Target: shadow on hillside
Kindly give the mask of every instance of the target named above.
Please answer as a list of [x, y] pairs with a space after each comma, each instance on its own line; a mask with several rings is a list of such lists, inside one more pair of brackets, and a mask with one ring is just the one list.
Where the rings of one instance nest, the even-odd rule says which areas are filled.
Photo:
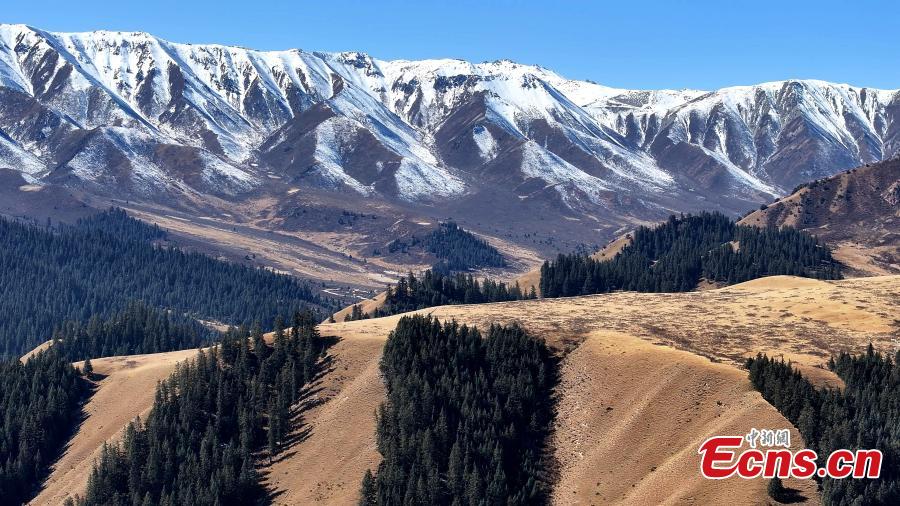
[[97, 384], [108, 376], [107, 375], [92, 373], [89, 377], [83, 380], [85, 384], [85, 394], [80, 403], [80, 411], [76, 422], [72, 425], [70, 433], [66, 435], [65, 444], [61, 445], [58, 451], [51, 456], [46, 465], [42, 470], [37, 483], [39, 484], [32, 492], [31, 501], [46, 487], [53, 468], [58, 462], [69, 450], [75, 437], [89, 416], [86, 410], [87, 405], [100, 386]]
[[[311, 436], [313, 428], [305, 422], [304, 414], [309, 410], [327, 401], [330, 397], [322, 394], [326, 391], [321, 383], [322, 379], [335, 370], [334, 357], [327, 352], [342, 339], [337, 336], [322, 336], [325, 354], [317, 365], [317, 370], [310, 381], [303, 388], [296, 403], [292, 408], [290, 424], [293, 429], [286, 439], [280, 444], [280, 450], [276, 455], [261, 461], [268, 466], [287, 460], [297, 454], [296, 447], [304, 442]], [[266, 504], [271, 504], [280, 496], [284, 494], [285, 490], [273, 489], [269, 483], [270, 470], [261, 469], [259, 472], [260, 482], [264, 484], [266, 496], [264, 500]]]
[[808, 501], [807, 497], [801, 494], [801, 493], [798, 489], [790, 488], [785, 488], [781, 495], [778, 499], [779, 503], [784, 504], [791, 504], [804, 503]]

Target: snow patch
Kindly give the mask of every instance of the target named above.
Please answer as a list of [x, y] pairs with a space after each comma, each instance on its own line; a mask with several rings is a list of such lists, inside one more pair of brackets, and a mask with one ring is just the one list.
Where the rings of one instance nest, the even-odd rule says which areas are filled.
[[374, 190], [364, 185], [344, 171], [343, 166], [344, 162], [342, 152], [346, 144], [352, 141], [359, 126], [350, 120], [340, 117], [333, 117], [320, 124], [315, 130], [316, 144], [314, 155], [317, 165], [317, 172], [327, 183], [336, 188], [345, 185], [358, 192], [365, 195], [371, 194]]
[[400, 196], [408, 200], [427, 200], [435, 197], [444, 198], [450, 197], [464, 193], [466, 187], [462, 181], [445, 169], [435, 166], [424, 165], [415, 160], [404, 158], [394, 176]]
[[249, 190], [256, 186], [256, 180], [253, 175], [235, 166], [225, 162], [212, 154], [205, 152], [201, 152], [201, 162], [203, 166], [202, 174], [205, 181], [212, 186], [217, 188], [228, 194], [235, 194], [239, 192]]
[[46, 165], [35, 155], [27, 151], [5, 135], [0, 130], [0, 168], [8, 168], [19, 171], [24, 175], [33, 176], [39, 176], [47, 170]]
[[482, 125], [476, 125], [473, 129], [472, 133], [473, 139], [479, 150], [482, 160], [486, 162], [494, 159], [497, 155], [497, 145], [489, 130]]
[[602, 204], [603, 194], [611, 189], [604, 181], [581, 170], [554, 154], [542, 148], [533, 141], [529, 141], [522, 146], [522, 158], [521, 172], [527, 178], [536, 178], [544, 181], [551, 186], [562, 196], [564, 201], [570, 206], [576, 203], [577, 199], [576, 192], [580, 192], [587, 196], [593, 203]]

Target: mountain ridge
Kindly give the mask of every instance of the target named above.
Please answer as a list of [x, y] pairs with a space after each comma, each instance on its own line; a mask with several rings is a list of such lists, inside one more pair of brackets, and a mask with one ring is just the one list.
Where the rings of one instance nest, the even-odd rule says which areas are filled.
[[877, 90], [812, 80], [790, 80], [714, 90], [626, 90], [563, 77], [543, 67], [502, 60], [477, 64], [453, 59], [383, 61], [361, 52], [262, 51], [214, 44], [178, 44], [141, 32], [54, 33], [22, 25], [0, 25], [0, 166], [19, 170], [30, 184], [62, 186], [100, 197], [154, 203], [176, 208], [232, 206], [255, 198], [276, 202], [276, 215], [310, 195], [335, 195], [350, 202], [456, 217], [482, 227], [498, 226], [500, 217], [542, 216], [558, 230], [575, 227], [566, 221], [582, 221], [581, 230], [607, 230], [661, 219], [673, 212], [713, 209], [736, 215], [783, 194], [798, 184], [900, 153], [900, 93], [896, 90]]
[[864, 276], [900, 273], [900, 157], [889, 160], [866, 165], [802, 185], [789, 195], [752, 212], [743, 218], [740, 223], [753, 226], [778, 228], [791, 227], [814, 234], [833, 249], [836, 258], [850, 268], [851, 273]]

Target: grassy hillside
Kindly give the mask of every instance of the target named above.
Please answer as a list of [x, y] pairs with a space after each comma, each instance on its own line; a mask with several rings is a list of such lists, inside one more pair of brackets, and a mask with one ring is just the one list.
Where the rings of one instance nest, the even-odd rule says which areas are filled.
[[[746, 357], [762, 352], [792, 360], [818, 385], [839, 385], [840, 379], [821, 367], [836, 350], [863, 351], [871, 339], [877, 349], [888, 349], [899, 329], [893, 309], [900, 298], [900, 279], [896, 276], [830, 282], [779, 276], [710, 291], [675, 294], [620, 293], [573, 298], [434, 308], [423, 311], [443, 320], [452, 319], [486, 329], [490, 323], [520, 323], [528, 332], [542, 336], [562, 355], [558, 412], [552, 449], [561, 469], [553, 497], [562, 503], [619, 501], [634, 504], [692, 500], [707, 503], [758, 503], [766, 501], [765, 482], [738, 480], [714, 482], [698, 478], [696, 448], [711, 433], [739, 433], [759, 424], [784, 428], [790, 424], [751, 387], [741, 366]], [[360, 480], [366, 469], [374, 469], [380, 460], [375, 446], [375, 412], [385, 393], [378, 367], [384, 340], [399, 320], [399, 316], [319, 326], [321, 334], [341, 338], [330, 350], [330, 369], [313, 385], [317, 401], [294, 428], [297, 439], [283, 452], [285, 456], [264, 467], [267, 485], [275, 492], [275, 504], [354, 504], [358, 498]], [[150, 407], [152, 395], [142, 402], [129, 397], [128, 358], [95, 360], [95, 370], [103, 372], [107, 361], [116, 360], [120, 371], [101, 381], [95, 400], [115, 385], [118, 395], [102, 396], [110, 403], [103, 410], [118, 412]], [[85, 464], [65, 460], [50, 477], [47, 489], [78, 491], [86, 482]], [[73, 449], [99, 444], [96, 425], [106, 426], [103, 413], [94, 410], [73, 442]], [[819, 499], [809, 483], [788, 483], [816, 503]], [[629, 463], [607, 466], [627, 448], [635, 456]], [[148, 359], [166, 364], [178, 358], [172, 354], [159, 354]], [[146, 385], [146, 378], [134, 382], [135, 393]], [[57, 504], [42, 494], [37, 504]], [[143, 370], [149, 364], [140, 358], [134, 369]]]
[[879, 275], [900, 273], [900, 158], [864, 166], [800, 186], [794, 193], [747, 215], [739, 223], [752, 226], [772, 228], [790, 226], [813, 234], [832, 247], [836, 258], [850, 267], [850, 273], [857, 275]]

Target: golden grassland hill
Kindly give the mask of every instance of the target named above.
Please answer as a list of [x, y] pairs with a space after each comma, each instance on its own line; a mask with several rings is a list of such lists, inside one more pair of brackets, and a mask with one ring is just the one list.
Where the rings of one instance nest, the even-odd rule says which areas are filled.
[[[91, 361], [96, 381], [97, 388], [84, 408], [85, 419], [67, 446], [61, 458], [54, 464], [41, 492], [30, 504], [39, 505], [62, 505], [65, 498], [84, 491], [94, 460], [99, 457], [104, 442], [117, 440], [122, 436], [125, 426], [137, 416], [145, 415], [152, 405], [157, 384], [173, 372], [177, 363], [195, 356], [198, 350], [193, 349], [165, 353], [98, 358]], [[82, 368], [84, 362], [77, 362], [74, 366]]]
[[[750, 480], [706, 481], [698, 477], [696, 448], [709, 434], [738, 433], [762, 425], [778, 428], [791, 426], [751, 388], [741, 364], [747, 356], [762, 352], [791, 359], [820, 386], [841, 384], [823, 365], [838, 350], [862, 351], [870, 341], [881, 350], [893, 349], [900, 334], [900, 275], [827, 282], [778, 275], [715, 290], [674, 294], [617, 293], [580, 297], [432, 308], [418, 312], [485, 327], [492, 322], [518, 322], [563, 354], [559, 394], [559, 413], [551, 446], [559, 470], [553, 498], [555, 504], [660, 503], [766, 503], [765, 482]], [[312, 387], [309, 408], [294, 429], [302, 436], [263, 472], [278, 504], [356, 504], [362, 473], [380, 462], [374, 439], [375, 412], [385, 393], [377, 367], [385, 340], [401, 315], [384, 318], [320, 325], [321, 334], [340, 338], [329, 351], [331, 358], [327, 371]], [[193, 350], [136, 357], [116, 357], [92, 361], [99, 375], [98, 390], [88, 405], [86, 419], [60, 461], [55, 466], [35, 504], [58, 504], [66, 495], [84, 490], [92, 459], [104, 441], [116, 439], [127, 421], [151, 407], [155, 383], [169, 374], [176, 363], [195, 354]], [[809, 483], [789, 483], [816, 504], [819, 500]], [[803, 443], [794, 430], [794, 445]]]
[[[419, 311], [484, 327], [493, 321], [520, 323], [564, 353], [558, 418], [552, 448], [560, 469], [553, 500], [558, 504], [656, 503], [673, 502], [763, 504], [766, 500], [764, 481], [711, 482], [698, 478], [696, 447], [711, 434], [746, 432], [755, 424], [780, 428], [791, 426], [751, 388], [740, 366], [745, 357], [761, 351], [794, 360], [819, 385], [840, 385], [839, 380], [823, 366], [832, 352], [840, 350], [862, 351], [871, 340], [879, 349], [889, 349], [900, 325], [892, 308], [900, 301], [900, 276], [829, 282], [779, 276], [716, 290], [678, 294], [619, 293], [584, 297], [465, 306], [445, 306]], [[320, 326], [321, 332], [342, 338], [333, 350], [334, 364], [318, 385], [322, 403], [305, 414], [304, 439], [288, 451], [295, 454], [268, 467], [269, 485], [277, 492], [277, 504], [317, 503], [354, 504], [358, 495], [359, 476], [379, 461], [374, 438], [375, 411], [384, 394], [378, 371], [381, 345], [401, 315]], [[814, 504], [819, 500], [811, 483], [787, 483], [798, 489]], [[793, 430], [795, 445], [803, 442]]]
[[354, 306], [358, 305], [363, 314], [371, 314], [376, 310], [380, 308], [385, 304], [386, 296], [386, 292], [382, 292], [371, 298], [363, 300], [348, 306], [333, 314], [332, 317], [337, 322], [343, 322], [346, 318], [352, 314]]

